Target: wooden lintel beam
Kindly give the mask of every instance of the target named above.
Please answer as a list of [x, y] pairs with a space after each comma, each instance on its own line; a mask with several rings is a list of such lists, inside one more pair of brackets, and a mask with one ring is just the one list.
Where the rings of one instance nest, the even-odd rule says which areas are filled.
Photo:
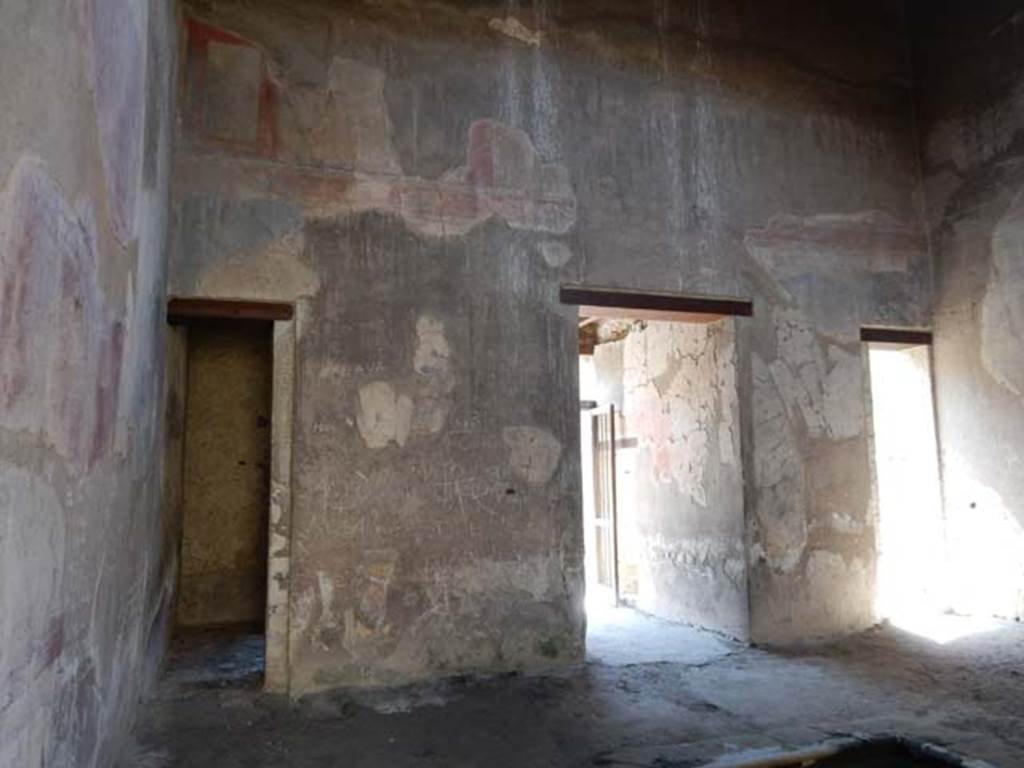
[[933, 341], [933, 335], [931, 331], [920, 329], [916, 329], [873, 327], [862, 327], [860, 335], [861, 341], [913, 345], [931, 345]]
[[167, 319], [170, 324], [176, 325], [205, 320], [278, 321], [291, 320], [294, 314], [293, 304], [282, 302], [196, 298], [171, 298], [168, 303], [167, 312]]
[[567, 285], [560, 288], [560, 301], [564, 304], [581, 306], [587, 315], [600, 315], [641, 319], [694, 320], [707, 320], [707, 316], [712, 316], [716, 319], [729, 316], [748, 317], [753, 316], [753, 304], [751, 300], [702, 296], [689, 296], [665, 293], [632, 291]]

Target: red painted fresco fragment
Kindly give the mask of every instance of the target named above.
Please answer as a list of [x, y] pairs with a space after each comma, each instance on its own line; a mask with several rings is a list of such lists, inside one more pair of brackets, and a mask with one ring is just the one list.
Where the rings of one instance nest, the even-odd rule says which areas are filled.
[[16, 166], [0, 199], [0, 329], [0, 427], [33, 433], [79, 469], [88, 469], [110, 451], [115, 421], [122, 362], [123, 332], [120, 320], [110, 311], [98, 280], [94, 225], [89, 217], [82, 218], [64, 199], [60, 187], [50, 178], [42, 161], [24, 157]]
[[804, 218], [789, 216], [776, 217], [765, 226], [748, 230], [744, 239], [748, 247], [765, 252], [781, 254], [805, 251], [817, 253], [829, 252], [858, 255], [864, 258], [864, 267], [872, 271], [903, 270], [911, 260], [927, 251], [923, 229], [899, 221], [881, 212], [871, 211], [854, 214], [838, 215], [822, 215]]
[[[265, 57], [259, 47], [252, 42], [232, 32], [209, 25], [196, 19], [189, 19], [187, 23], [188, 40], [187, 55], [186, 101], [191, 135], [200, 144], [221, 148], [233, 153], [269, 157], [276, 156], [278, 142], [277, 133], [278, 93], [277, 88], [270, 76]], [[258, 92], [256, 139], [250, 140], [212, 135], [205, 127], [206, 98], [210, 74], [209, 59], [210, 44], [215, 42], [224, 45], [233, 45], [258, 50], [261, 61], [261, 77]]]

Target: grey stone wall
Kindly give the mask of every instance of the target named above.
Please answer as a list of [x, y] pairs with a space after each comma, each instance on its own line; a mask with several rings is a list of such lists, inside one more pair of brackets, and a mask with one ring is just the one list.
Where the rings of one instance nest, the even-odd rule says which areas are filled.
[[860, 629], [872, 621], [874, 538], [860, 323], [925, 323], [929, 272], [922, 222], [903, 11], [900, 3], [462, 3], [239, 3], [210, 0], [185, 5], [190, 18], [176, 159], [174, 291], [181, 294], [297, 300], [304, 306], [297, 344], [290, 646], [293, 693], [334, 685], [391, 683], [460, 671], [544, 665], [580, 659], [583, 629], [575, 312], [556, 301], [560, 282], [752, 297], [757, 310], [736, 339], [753, 638], [781, 642]]

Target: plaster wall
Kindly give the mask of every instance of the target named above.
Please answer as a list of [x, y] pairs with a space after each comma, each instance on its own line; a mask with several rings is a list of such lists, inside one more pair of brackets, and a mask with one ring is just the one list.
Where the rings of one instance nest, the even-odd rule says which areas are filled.
[[0, 766], [110, 766], [162, 651], [172, 603], [175, 555], [162, 532], [169, 523], [162, 506], [164, 444], [164, 322], [173, 82], [177, 20], [165, 2], [9, 0], [0, 9], [0, 309]]
[[928, 263], [922, 224], [902, 3], [887, 2], [552, 3], [242, 2], [187, 2], [188, 28], [175, 168], [173, 290], [179, 294], [300, 300], [306, 319], [297, 326], [289, 602], [289, 655], [292, 693], [337, 685], [392, 683], [456, 672], [549, 665], [581, 659], [583, 637], [576, 312], [556, 301], [560, 282], [753, 297], [756, 316], [736, 335], [737, 367], [746, 498], [751, 636], [779, 643], [859, 629], [872, 622], [874, 538], [864, 373], [857, 333], [861, 323], [923, 324], [927, 315]]
[[[744, 639], [748, 634], [747, 570], [734, 327], [730, 319], [707, 324], [658, 322], [640, 323], [621, 341], [596, 346], [594, 357], [601, 390], [622, 392], [615, 404], [622, 414], [621, 454], [632, 452], [629, 483], [618, 483], [620, 528], [636, 531], [637, 607], [655, 616], [707, 627]], [[620, 552], [629, 532], [620, 531]]]
[[923, 173], [936, 274], [934, 370], [936, 403], [949, 547], [952, 607], [962, 611], [1017, 617], [1024, 615], [1024, 420], [1024, 94], [1024, 18], [1017, 3], [990, 1], [965, 6], [957, 3], [914, 4]]
[[185, 455], [183, 481], [183, 535], [177, 607], [177, 624], [196, 626], [235, 623], [263, 624], [267, 601], [267, 583], [269, 518], [272, 343], [270, 323], [226, 323], [193, 326], [188, 332], [188, 381], [185, 427]]

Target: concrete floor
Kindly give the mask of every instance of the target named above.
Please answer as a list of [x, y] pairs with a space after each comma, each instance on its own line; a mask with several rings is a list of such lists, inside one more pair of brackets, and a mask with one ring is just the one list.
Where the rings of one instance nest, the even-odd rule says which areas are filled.
[[[896, 734], [934, 743], [1005, 768], [1024, 765], [1024, 625], [988, 625], [985, 631], [940, 644], [895, 628], [881, 628], [831, 646], [786, 653], [744, 647], [697, 630], [670, 625], [627, 612], [613, 612], [599, 621], [591, 620], [589, 663], [553, 674], [454, 680], [396, 691], [356, 694], [348, 691], [309, 697], [295, 704], [258, 692], [249, 666], [258, 656], [258, 639], [241, 637], [234, 653], [223, 646], [204, 663], [200, 643], [179, 644], [154, 699], [148, 703], [122, 765], [151, 767], [358, 766], [621, 766], [697, 766], [721, 755], [810, 745], [840, 734]], [[689, 641], [685, 649], [673, 640]]]
[[713, 633], [690, 626], [657, 619], [626, 607], [615, 607], [587, 604], [587, 657], [589, 662], [614, 666], [663, 662], [694, 666], [705, 664], [737, 651], [743, 646]]

